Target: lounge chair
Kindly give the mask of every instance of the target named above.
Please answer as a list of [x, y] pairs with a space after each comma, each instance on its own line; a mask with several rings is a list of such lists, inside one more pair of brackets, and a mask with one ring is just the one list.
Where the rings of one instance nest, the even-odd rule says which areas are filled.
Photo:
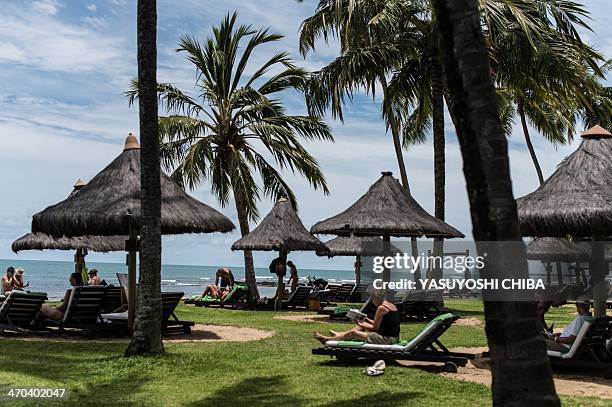
[[348, 302], [354, 289], [355, 289], [355, 284], [353, 283], [342, 283], [338, 290], [337, 290], [335, 294], [331, 299], [332, 302], [341, 302], [345, 303]]
[[185, 304], [193, 304], [197, 306], [213, 306], [225, 307], [229, 306], [235, 308], [248, 305], [250, 297], [250, 290], [247, 284], [243, 283], [235, 283], [235, 284], [231, 291], [221, 300], [217, 298], [214, 298], [208, 295], [204, 296], [196, 296], [185, 300]]
[[126, 301], [124, 301], [123, 288], [121, 287], [109, 285], [110, 286], [106, 286], [105, 294], [102, 306], [101, 312], [104, 313], [118, 312], [123, 310], [122, 308], [127, 306]]
[[332, 304], [332, 301], [342, 285], [338, 283], [328, 283], [326, 287], [322, 290], [317, 291], [315, 295], [320, 301], [322, 305], [325, 304], [325, 306], [335, 306], [335, 304]]
[[429, 320], [446, 312], [443, 307], [442, 291], [426, 290], [411, 290], [403, 293], [398, 293], [396, 297], [392, 301], [397, 307], [403, 317], [409, 320]]
[[349, 301], [354, 302], [360, 302], [364, 300], [367, 296], [367, 289], [369, 285], [369, 284], [365, 283], [355, 284], [353, 291], [350, 293]]
[[[162, 302], [162, 314], [161, 323], [162, 333], [167, 334], [180, 333], [191, 334], [191, 327], [195, 325], [195, 323], [191, 321], [180, 321], [174, 312], [181, 300], [184, 294], [183, 292], [161, 292]], [[105, 322], [109, 322], [112, 327], [113, 324], [116, 329], [123, 330], [127, 329], [128, 317], [127, 311], [123, 312], [102, 314], [101, 317]]]
[[450, 313], [445, 313], [435, 318], [413, 338], [409, 341], [403, 341], [393, 345], [381, 345], [371, 344], [361, 341], [327, 341], [323, 347], [312, 349], [312, 354], [334, 356], [340, 359], [361, 359], [407, 360], [420, 361], [441, 362], [445, 363], [450, 371], [456, 371], [456, 366], [465, 366], [474, 355], [450, 352], [440, 341], [439, 337], [460, 317]]
[[63, 319], [59, 322], [50, 320], [45, 320], [45, 325], [50, 326], [57, 326], [61, 332], [67, 328], [72, 328], [82, 330], [91, 333], [101, 328], [100, 321], [101, 308], [105, 297], [106, 286], [80, 286], [72, 288], [68, 304], [65, 311]]
[[47, 297], [46, 293], [28, 293], [16, 291], [11, 291], [5, 298], [0, 307], [0, 332], [7, 330], [17, 330], [30, 328], [33, 321], [40, 310]]
[[285, 300], [283, 300], [283, 308], [308, 308], [308, 303], [311, 290], [311, 287], [307, 286], [297, 286], [295, 290], [290, 293], [289, 297]]
[[612, 318], [608, 317], [599, 317], [585, 321], [582, 326], [573, 344], [567, 351], [563, 352], [548, 350], [547, 353], [550, 359], [552, 366], [562, 366], [588, 369], [602, 371], [609, 377], [612, 373], [612, 354], [607, 350], [606, 343], [610, 338], [612, 333]]

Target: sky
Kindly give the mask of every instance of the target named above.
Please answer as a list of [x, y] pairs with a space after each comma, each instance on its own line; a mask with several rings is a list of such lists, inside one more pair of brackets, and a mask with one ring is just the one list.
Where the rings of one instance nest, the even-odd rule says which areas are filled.
[[[136, 0], [24, 0], [19, 2], [0, 0], [3, 15], [0, 27], [0, 206], [0, 258], [11, 259], [72, 260], [72, 253], [59, 251], [12, 253], [11, 242], [30, 231], [32, 215], [65, 198], [78, 178], [89, 180], [121, 153], [124, 140], [129, 132], [138, 133], [138, 110], [128, 105], [123, 93], [137, 73], [136, 48]], [[314, 11], [316, 1], [305, 1], [301, 4], [291, 0], [224, 1], [196, 0], [158, 0], [158, 81], [172, 83], [189, 92], [194, 91], [195, 71], [183, 55], [174, 51], [182, 33], [204, 40], [228, 12], [238, 11], [240, 22], [258, 28], [266, 27], [285, 36], [281, 41], [266, 46], [252, 58], [251, 73], [261, 61], [279, 51], [288, 51], [297, 64], [309, 70], [319, 69], [337, 55], [337, 46], [320, 43], [316, 52], [304, 58], [298, 53], [299, 24]], [[327, 196], [312, 190], [304, 180], [289, 173], [286, 178], [298, 197], [300, 217], [308, 229], [318, 221], [339, 213], [359, 198], [384, 170], [398, 174], [391, 137], [386, 133], [378, 102], [367, 95], [359, 95], [346, 107], [344, 124], [326, 117], [333, 130], [335, 142], [306, 143], [308, 150], [317, 158], [326, 177], [331, 193]], [[243, 253], [230, 251], [230, 245], [240, 236], [236, 232], [227, 234], [164, 236], [163, 259], [164, 264], [219, 265], [241, 265]], [[447, 115], [446, 122], [446, 221], [471, 237], [471, 227], [460, 153], [455, 132]], [[431, 141], [405, 150], [405, 160], [413, 196], [429, 213], [433, 212], [433, 153]], [[514, 195], [518, 197], [533, 191], [539, 183], [519, 129], [516, 125], [509, 146]], [[612, 17], [609, 12], [609, 0], [582, 0], [591, 14], [593, 32], [582, 32], [582, 36], [608, 57], [612, 57]], [[551, 175], [560, 161], [578, 147], [579, 137], [569, 146], [553, 146], [532, 130], [533, 141], [546, 178]], [[291, 256], [303, 268], [351, 269], [352, 258], [317, 258], [313, 253], [296, 253]], [[238, 224], [234, 206], [221, 207], [212, 194], [208, 183], [189, 193], [219, 210]], [[292, 114], [305, 114], [304, 100], [296, 94], [283, 94], [283, 101]], [[123, 262], [124, 254], [92, 254], [88, 260]], [[274, 256], [270, 253], [255, 253], [255, 265], [265, 266]], [[261, 215], [267, 213], [273, 203], [265, 197], [260, 204]]]

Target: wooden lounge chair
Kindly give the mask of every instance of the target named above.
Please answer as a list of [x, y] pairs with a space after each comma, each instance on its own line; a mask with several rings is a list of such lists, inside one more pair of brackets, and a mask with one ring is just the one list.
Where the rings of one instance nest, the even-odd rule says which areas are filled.
[[92, 333], [101, 327], [100, 322], [101, 309], [105, 295], [106, 287], [102, 286], [81, 286], [72, 288], [70, 298], [62, 320], [58, 322], [57, 321], [45, 320], [46, 326], [57, 326], [61, 332], [68, 328], [82, 330], [88, 333]]
[[355, 289], [355, 284], [353, 283], [342, 283], [338, 289], [335, 294], [331, 299], [332, 302], [341, 302], [345, 303], [348, 302], [354, 289]]
[[30, 328], [33, 321], [40, 310], [47, 297], [46, 293], [28, 293], [17, 291], [13, 291], [8, 294], [0, 307], [0, 332], [7, 330], [17, 330]]
[[285, 300], [283, 300], [283, 308], [308, 308], [308, 304], [309, 296], [311, 291], [311, 287], [307, 286], [297, 286], [295, 290], [290, 293], [289, 297]]
[[361, 302], [365, 300], [368, 296], [367, 290], [369, 285], [369, 284], [365, 283], [361, 283], [355, 285], [353, 290], [350, 295], [349, 300], [351, 302]]
[[127, 306], [126, 301], [124, 301], [123, 289], [124, 288], [110, 285], [106, 287], [104, 299], [102, 304], [102, 308], [101, 312], [104, 313], [118, 312], [123, 310], [122, 308]]
[[610, 339], [612, 334], [612, 318], [608, 317], [598, 317], [584, 322], [572, 346], [565, 352], [561, 352], [548, 350], [547, 353], [553, 367], [564, 367], [585, 368], [591, 371], [602, 371], [606, 377], [612, 376], [612, 355], [608, 350], [606, 346], [606, 341]]
[[426, 290], [411, 290], [404, 293], [398, 293], [396, 297], [391, 301], [397, 306], [400, 313], [405, 319], [412, 320], [429, 320], [445, 312], [443, 307], [442, 292], [440, 291]]
[[409, 341], [403, 341], [393, 345], [377, 345], [359, 341], [329, 341], [322, 347], [311, 350], [312, 354], [334, 356], [340, 359], [371, 359], [424, 361], [445, 363], [448, 371], [456, 371], [457, 366], [465, 366], [469, 360], [475, 356], [468, 354], [451, 352], [440, 342], [439, 337], [460, 317], [449, 313], [436, 316], [419, 334]]
[[316, 296], [320, 301], [322, 305], [329, 306], [336, 305], [331, 303], [336, 294], [339, 290], [342, 284], [336, 283], [328, 283], [325, 289], [317, 291]]
[[[179, 320], [174, 311], [180, 302], [184, 294], [183, 292], [161, 292], [162, 302], [162, 311], [161, 326], [163, 334], [183, 333], [187, 334], [191, 333], [191, 327], [195, 325], [195, 323], [191, 321], [183, 321]], [[103, 321], [108, 322], [117, 330], [127, 331], [128, 315], [127, 310], [126, 312], [101, 314]]]

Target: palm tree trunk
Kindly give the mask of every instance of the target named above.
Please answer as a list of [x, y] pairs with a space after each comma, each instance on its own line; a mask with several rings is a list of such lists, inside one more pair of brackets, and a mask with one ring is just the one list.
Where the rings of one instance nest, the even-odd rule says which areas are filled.
[[[511, 278], [528, 278], [524, 245], [518, 244], [521, 240], [516, 203], [513, 196], [509, 168], [508, 149], [501, 123], [495, 88], [490, 75], [489, 57], [481, 29], [477, 0], [433, 0], [433, 6], [437, 19], [441, 45], [444, 55], [446, 77], [452, 100], [450, 107], [456, 121], [456, 129], [462, 152], [467, 189], [469, 197], [474, 237], [477, 242], [496, 241], [516, 242], [517, 250], [502, 250], [494, 245], [488, 254], [484, 277]], [[492, 386], [493, 406], [559, 406], [543, 338], [538, 332], [535, 302], [485, 301], [486, 332], [492, 361], [491, 369], [493, 377]]]
[[[444, 122], [444, 77], [441, 63], [437, 57], [432, 60], [431, 75], [432, 99], [433, 111], [432, 115], [433, 127], [434, 172], [434, 216], [441, 220], [445, 220], [445, 145]], [[434, 241], [433, 252], [434, 256], [443, 256], [443, 239], [437, 237]], [[442, 268], [434, 267], [432, 278], [437, 279], [442, 279]]]
[[544, 184], [544, 179], [542, 171], [531, 140], [528, 129], [523, 104], [519, 101], [517, 104], [518, 110], [525, 139], [529, 152], [537, 173], [540, 185]]
[[[400, 138], [400, 131], [398, 122], [393, 113], [394, 112], [387, 112], [390, 125], [396, 158], [398, 165], [402, 184], [410, 194], [410, 188], [407, 173], [403, 156], [402, 144]], [[418, 246], [416, 237], [411, 237], [411, 251], [414, 258], [418, 258]], [[383, 93], [386, 94], [387, 90], [387, 82], [385, 77], [382, 74], [380, 80]], [[418, 266], [414, 273], [413, 277], [414, 281], [418, 281], [421, 277], [420, 272], [420, 266]]]
[[[259, 294], [256, 279], [252, 251], [248, 250], [244, 250], [245, 276], [245, 281], [249, 287], [252, 299], [259, 299]], [[247, 213], [245, 206], [242, 201], [236, 193], [234, 193], [236, 207], [238, 216], [241, 235], [243, 237], [247, 235], [250, 231]]]
[[139, 0], [137, 7], [138, 76], [139, 82], [139, 109], [141, 149], [141, 207], [142, 211], [139, 285], [135, 325], [131, 340], [125, 352], [125, 356], [140, 355], [158, 355], [164, 352], [161, 336], [161, 316], [162, 312], [161, 295], [161, 186], [160, 151], [158, 125], [157, 87], [156, 72], [156, 25], [157, 21], [156, 8], [156, 0]]

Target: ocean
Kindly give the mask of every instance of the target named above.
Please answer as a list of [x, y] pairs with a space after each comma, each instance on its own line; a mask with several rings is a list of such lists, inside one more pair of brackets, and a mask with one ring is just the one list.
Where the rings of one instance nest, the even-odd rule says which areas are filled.
[[[55, 300], [63, 298], [64, 293], [69, 287], [68, 277], [74, 270], [74, 263], [65, 261], [4, 260], [0, 258], [0, 271], [3, 275], [9, 266], [25, 268], [25, 281], [31, 283], [27, 290], [41, 292], [46, 292], [49, 298]], [[162, 291], [180, 291], [189, 296], [202, 293], [206, 286], [214, 282], [216, 270], [221, 266], [162, 265]], [[300, 279], [306, 281], [308, 276], [314, 276], [325, 279], [331, 282], [354, 281], [354, 271], [346, 270], [299, 269]], [[88, 262], [86, 267], [98, 269], [98, 275], [110, 284], [119, 285], [115, 273], [127, 273], [127, 267], [121, 263]], [[276, 276], [270, 273], [267, 268], [256, 268], [256, 278], [259, 283], [276, 281]], [[276, 291], [276, 287], [263, 286], [259, 285], [259, 292], [262, 297], [273, 297]], [[244, 267], [230, 267], [237, 281], [244, 281]]]

